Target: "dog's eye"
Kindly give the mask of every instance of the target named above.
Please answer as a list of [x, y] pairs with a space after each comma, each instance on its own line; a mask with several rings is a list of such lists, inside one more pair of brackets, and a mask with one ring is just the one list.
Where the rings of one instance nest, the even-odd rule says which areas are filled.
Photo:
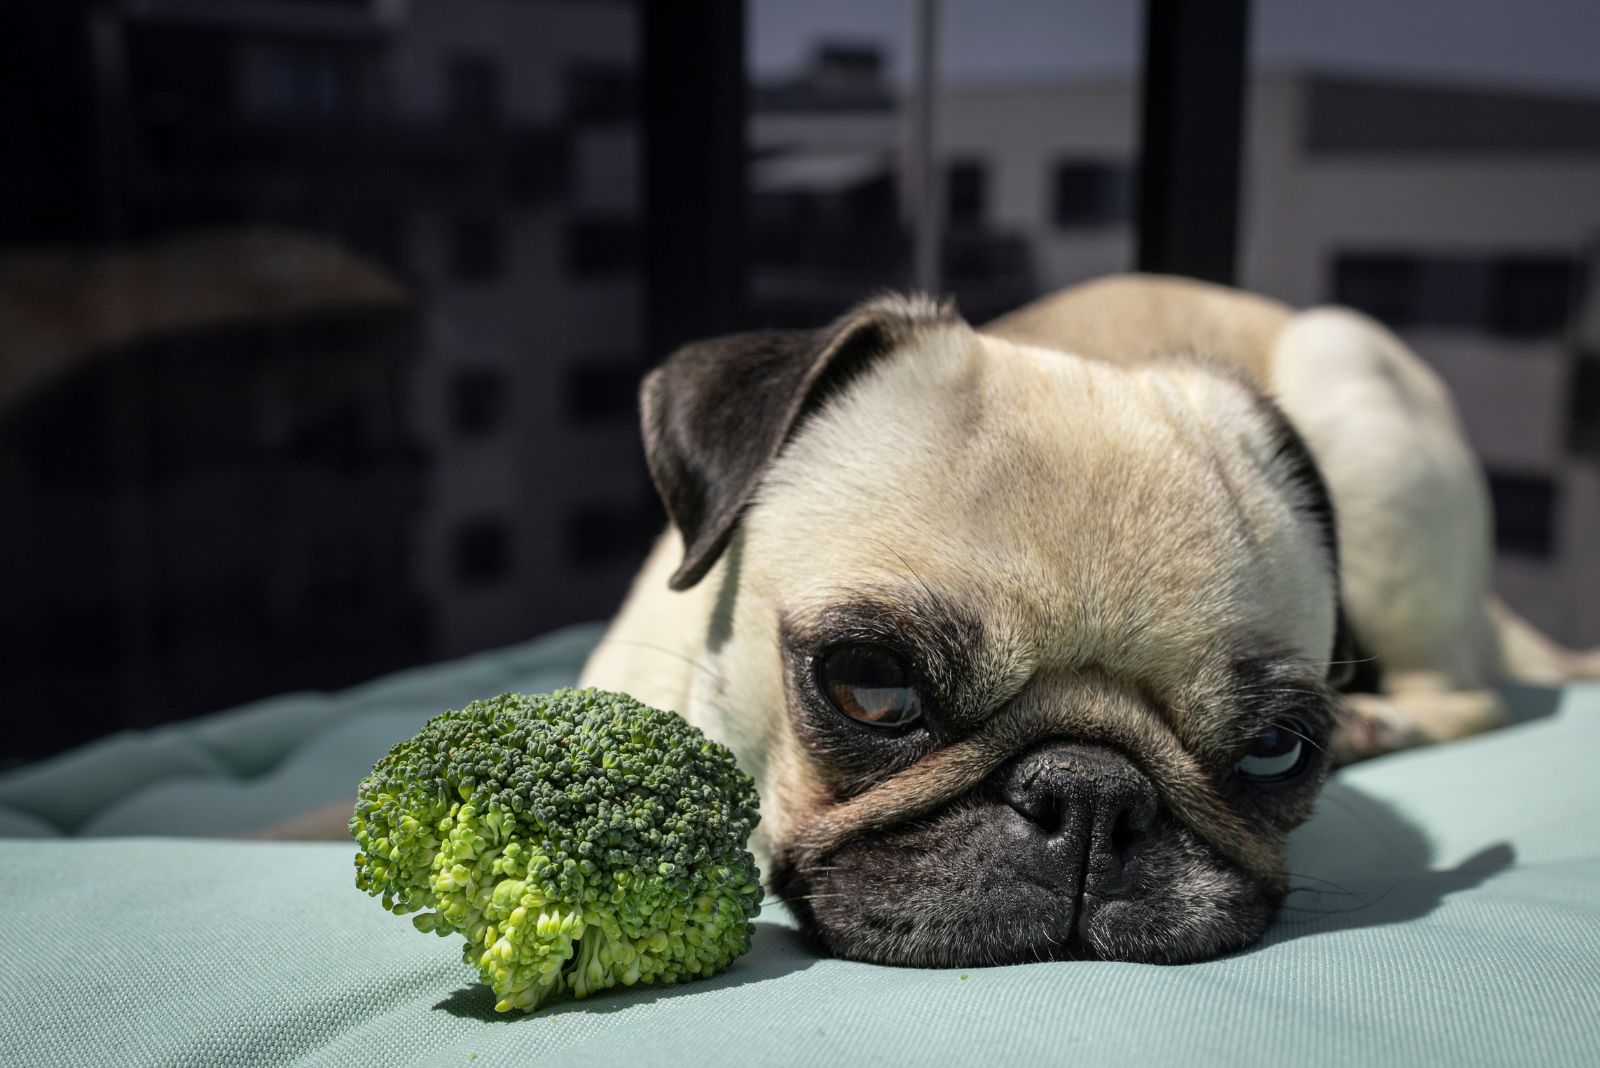
[[1253, 741], [1249, 749], [1236, 766], [1237, 773], [1257, 783], [1281, 783], [1295, 778], [1309, 765], [1312, 749], [1309, 739], [1309, 728], [1301, 721], [1291, 718], [1284, 718], [1275, 722]]
[[894, 727], [907, 725], [920, 718], [922, 710], [921, 694], [915, 686], [909, 669], [902, 659], [888, 650], [878, 646], [858, 643], [839, 646], [825, 654], [818, 662], [817, 673], [821, 689], [838, 711], [857, 721], [875, 726]]

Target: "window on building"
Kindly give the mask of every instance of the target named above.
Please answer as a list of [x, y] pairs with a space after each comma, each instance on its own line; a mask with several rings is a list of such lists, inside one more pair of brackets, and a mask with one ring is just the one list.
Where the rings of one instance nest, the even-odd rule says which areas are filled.
[[1409, 302], [1408, 317], [1413, 323], [1481, 329], [1494, 289], [1494, 275], [1490, 261], [1480, 258], [1453, 259], [1433, 257], [1416, 261], [1410, 273], [1412, 289], [1407, 298]]
[[383, 558], [367, 540], [351, 537], [317, 538], [298, 561], [302, 584], [297, 601], [320, 612], [339, 612], [358, 611], [373, 598], [375, 589], [391, 577], [383, 574]]
[[1569, 394], [1568, 427], [1568, 448], [1573, 454], [1593, 460], [1600, 460], [1600, 351], [1585, 354], [1576, 361]]
[[1488, 325], [1491, 332], [1508, 337], [1527, 337], [1557, 335], [1564, 330], [1572, 314], [1582, 286], [1582, 272], [1579, 263], [1568, 257], [1516, 256], [1498, 258], [1493, 265], [1493, 284]]
[[1572, 313], [1582, 274], [1577, 262], [1561, 256], [1429, 255], [1383, 252], [1336, 255], [1333, 272], [1334, 300], [1368, 313], [1394, 329], [1422, 326], [1455, 327], [1511, 338], [1547, 336], [1560, 333]]
[[508, 407], [509, 391], [506, 374], [495, 368], [467, 368], [455, 372], [449, 384], [449, 397], [452, 427], [463, 437], [480, 437], [490, 434], [502, 425]]
[[631, 219], [592, 219], [576, 220], [567, 226], [565, 264], [572, 275], [588, 277], [622, 274], [636, 269], [639, 264], [639, 226]]
[[512, 540], [510, 527], [503, 519], [489, 517], [482, 517], [462, 522], [454, 531], [451, 541], [452, 570], [458, 583], [465, 587], [483, 586], [505, 578], [511, 571]]
[[505, 233], [498, 221], [492, 218], [477, 216], [463, 216], [454, 220], [451, 236], [451, 273], [458, 280], [478, 282], [489, 281], [499, 277], [505, 271], [507, 254]]
[[1390, 327], [1398, 329], [1413, 325], [1411, 295], [1415, 287], [1416, 262], [1413, 258], [1397, 255], [1337, 255], [1334, 262], [1333, 291], [1335, 301], [1367, 313]]
[[632, 119], [638, 112], [638, 80], [633, 66], [596, 63], [582, 63], [570, 67], [566, 73], [566, 110], [571, 119], [593, 122], [610, 122]]
[[468, 123], [489, 123], [500, 119], [504, 114], [503, 85], [503, 72], [497, 63], [488, 57], [456, 57], [450, 64], [448, 72], [448, 111], [452, 119]]
[[566, 368], [563, 385], [563, 408], [572, 419], [579, 422], [595, 422], [609, 420], [631, 420], [637, 415], [637, 398], [641, 372], [636, 363], [625, 357], [596, 356], [579, 360]]
[[954, 227], [978, 227], [983, 224], [987, 205], [987, 168], [982, 161], [973, 159], [951, 161], [947, 174], [947, 198], [949, 223]]
[[338, 235], [338, 239], [360, 253], [374, 258], [390, 268], [404, 268], [408, 262], [406, 218], [402, 213], [379, 207], [368, 211], [343, 213], [330, 223], [330, 230]]
[[1494, 513], [1495, 543], [1497, 550], [1506, 554], [1544, 559], [1551, 557], [1555, 549], [1555, 523], [1558, 493], [1553, 480], [1547, 476], [1489, 471], [1488, 478]]
[[1053, 191], [1054, 198], [1053, 215], [1057, 227], [1074, 228], [1116, 225], [1131, 221], [1133, 205], [1133, 173], [1127, 165], [1110, 161], [1084, 160], [1068, 160], [1056, 164]]
[[284, 44], [273, 48], [267, 55], [264, 84], [247, 87], [253, 106], [263, 112], [278, 118], [327, 119], [348, 115], [356, 107], [359, 72], [355, 58], [335, 49]]
[[575, 563], [586, 566], [635, 561], [643, 557], [653, 539], [659, 532], [661, 517], [655, 509], [642, 505], [589, 502], [578, 505], [568, 514], [565, 533], [565, 557]]

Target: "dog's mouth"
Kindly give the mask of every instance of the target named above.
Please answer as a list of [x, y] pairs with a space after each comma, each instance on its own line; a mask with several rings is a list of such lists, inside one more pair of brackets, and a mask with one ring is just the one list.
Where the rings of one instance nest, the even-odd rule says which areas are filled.
[[1279, 903], [1239, 868], [1175, 822], [1158, 814], [1143, 835], [1138, 849], [1113, 871], [1071, 840], [1051, 840], [1004, 805], [971, 795], [913, 822], [847, 843], [820, 859], [796, 862], [779, 852], [773, 883], [819, 948], [839, 957], [900, 966], [951, 967], [1013, 964], [1052, 960], [1110, 960], [1156, 963], [1183, 963], [1210, 959], [1255, 943], [1266, 929]]
[[1005, 907], [975, 910], [962, 906], [927, 909], [928, 901], [902, 897], [898, 910], [880, 900], [851, 893], [847, 864], [833, 863], [813, 873], [791, 868], [778, 879], [778, 890], [816, 946], [830, 955], [875, 963], [914, 967], [952, 967], [1030, 963], [1054, 960], [1101, 959], [1083, 932], [1095, 902], [1023, 881], [1011, 888]]

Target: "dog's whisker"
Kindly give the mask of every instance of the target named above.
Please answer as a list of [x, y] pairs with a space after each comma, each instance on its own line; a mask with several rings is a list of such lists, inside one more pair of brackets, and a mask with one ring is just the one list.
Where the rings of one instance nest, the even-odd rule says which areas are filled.
[[1340, 892], [1354, 896], [1359, 896], [1356, 892], [1338, 883], [1328, 879], [1306, 873], [1284, 869], [1279, 874], [1284, 877], [1294, 880], [1305, 880], [1319, 882]]
[[876, 538], [869, 538], [874, 542], [886, 549], [892, 554], [920, 585], [931, 601], [938, 601], [932, 590], [915, 569], [910, 564], [902, 554], [886, 541]]
[[1315, 661], [1313, 662], [1325, 667], [1357, 665], [1376, 662], [1379, 658], [1376, 655], [1363, 658], [1343, 660]]
[[1306, 913], [1316, 916], [1337, 915], [1357, 912], [1374, 906], [1381, 903], [1396, 888], [1393, 884], [1369, 899], [1348, 907], [1319, 909], [1304, 907], [1285, 905], [1281, 907], [1283, 911]]
[[707, 675], [715, 681], [725, 685], [727, 680], [717, 672], [700, 661], [681, 652], [658, 644], [639, 640], [607, 635], [596, 644], [621, 644], [649, 650], [676, 658]]
[[1326, 747], [1305, 734], [1290, 727], [1282, 723], [1276, 725], [1281, 729], [1285, 730], [1299, 738], [1319, 751], [1325, 753], [1327, 752]]

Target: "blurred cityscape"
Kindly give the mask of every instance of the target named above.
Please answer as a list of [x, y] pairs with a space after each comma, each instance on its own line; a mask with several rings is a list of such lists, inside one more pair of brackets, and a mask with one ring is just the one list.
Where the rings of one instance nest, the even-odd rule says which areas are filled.
[[[6, 93], [0, 234], [0, 708], [25, 711], [30, 733], [0, 758], [33, 759], [115, 728], [147, 726], [298, 688], [323, 688], [523, 639], [613, 610], [662, 520], [641, 461], [634, 408], [638, 377], [663, 354], [643, 351], [639, 8], [626, 0], [17, 0], [0, 9], [0, 82]], [[1533, 620], [1570, 643], [1600, 639], [1600, 98], [1265, 69], [1251, 83], [1240, 284], [1294, 303], [1349, 302], [1399, 329], [1455, 389], [1496, 498], [1500, 589]], [[1133, 265], [1138, 95], [1131, 77], [941, 85], [936, 111], [945, 234], [943, 284], [975, 323], [1048, 289]], [[803, 67], [758, 79], [749, 93], [749, 323], [816, 326], [874, 290], [909, 284], [907, 111], [888, 61], [896, 42], [821, 38]]]
[[0, 263], [0, 649], [0, 706], [34, 713], [22, 756], [38, 756], [114, 727], [148, 725], [295, 688], [344, 686], [398, 668], [510, 642], [611, 611], [659, 522], [636, 440], [634, 392], [641, 370], [636, 12], [632, 3], [521, 4], [492, 0], [37, 0], [0, 9], [0, 66], [8, 107]]

